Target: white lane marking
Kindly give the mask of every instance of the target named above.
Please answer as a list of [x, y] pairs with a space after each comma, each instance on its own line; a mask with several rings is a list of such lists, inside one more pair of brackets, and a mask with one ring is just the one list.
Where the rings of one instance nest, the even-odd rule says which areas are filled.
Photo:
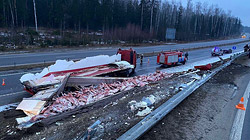
[[18, 92], [10, 93], [8, 94], [0, 95], [0, 99], [2, 97], [9, 96], [17, 94], [26, 93], [26, 91], [22, 91]]
[[107, 52], [112, 51], [110, 52], [114, 51], [110, 49], [106, 50], [101, 50], [87, 51], [83, 50], [83, 51], [81, 50], [69, 52], [61, 52], [45, 53], [39, 53], [41, 54], [37, 53], [38, 54], [34, 53], [30, 53], [28, 54], [26, 53], [25, 55], [21, 54], [17, 54], [13, 56], [7, 56], [9, 55], [4, 56], [0, 56], [0, 58], [4, 59], [7, 58], [11, 58], [15, 57], [15, 58], [30, 57], [34, 57], [47, 56], [51, 56], [62, 55], [66, 55], [66, 54], [68, 55], [69, 53], [78, 54], [86, 54], [98, 52]]
[[19, 75], [23, 74], [32, 73], [41, 72], [41, 70], [37, 70], [37, 71], [23, 72], [18, 73], [4, 74], [0, 75], [0, 77], [8, 76]]
[[18, 106], [19, 102], [15, 103], [9, 104], [1, 106], [0, 107], [0, 112], [6, 111], [12, 109], [13, 109]]
[[[230, 140], [241, 140], [241, 138], [243, 127], [245, 116], [246, 111], [238, 109], [235, 117], [233, 125], [231, 131], [230, 136]], [[249, 96], [250, 88], [250, 80], [249, 82], [243, 96], [244, 98], [244, 105], [247, 110], [247, 105]]]
[[69, 58], [72, 58], [76, 56], [74, 55], [67, 55], [67, 56], [66, 58], [63, 54], [63, 56], [56, 56], [56, 58], [60, 58], [72, 60]]

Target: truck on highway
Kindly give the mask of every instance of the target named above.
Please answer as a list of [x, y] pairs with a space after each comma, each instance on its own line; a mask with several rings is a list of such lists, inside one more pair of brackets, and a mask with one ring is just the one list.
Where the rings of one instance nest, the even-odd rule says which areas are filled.
[[33, 95], [40, 91], [47, 91], [51, 89], [56, 90], [59, 85], [61, 85], [63, 80], [67, 77], [118, 77], [116, 76], [122, 77], [126, 77], [133, 73], [136, 67], [136, 62], [137, 56], [136, 52], [132, 49], [125, 50], [119, 49], [116, 55], [111, 56], [103, 55], [98, 56], [88, 57], [79, 61], [73, 62], [74, 61], [58, 60], [54, 65], [48, 66], [50, 67], [44, 69], [41, 73], [35, 74], [26, 74], [22, 76], [20, 80], [26, 91]]
[[162, 52], [158, 54], [157, 59], [157, 64], [164, 66], [173, 66], [178, 64], [179, 63], [183, 64], [184, 65], [186, 63], [187, 59], [184, 55], [184, 53], [182, 52], [176, 51], [172, 51], [170, 52]]

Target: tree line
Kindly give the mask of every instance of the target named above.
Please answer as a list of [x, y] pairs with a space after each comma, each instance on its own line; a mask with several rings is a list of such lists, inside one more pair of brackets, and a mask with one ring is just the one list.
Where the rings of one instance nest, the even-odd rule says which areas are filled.
[[48, 28], [58, 29], [62, 32], [66, 30], [72, 30], [80, 34], [83, 32], [97, 31], [101, 31], [107, 39], [128, 40], [134, 40], [141, 41], [145, 39], [150, 39], [165, 40], [166, 32], [167, 28], [176, 28], [176, 39], [185, 41], [209, 39], [240, 35], [242, 27], [240, 19], [231, 15], [230, 12], [226, 12], [218, 7], [213, 5], [208, 6], [206, 3], [194, 3], [190, 0], [188, 0], [187, 5], [184, 5], [180, 2], [160, 0], [0, 0], [0, 28], [10, 28], [14, 29], [32, 27], [38, 26], [38, 28]]
[[243, 32], [248, 33], [250, 33], [250, 27], [246, 26], [243, 27]]

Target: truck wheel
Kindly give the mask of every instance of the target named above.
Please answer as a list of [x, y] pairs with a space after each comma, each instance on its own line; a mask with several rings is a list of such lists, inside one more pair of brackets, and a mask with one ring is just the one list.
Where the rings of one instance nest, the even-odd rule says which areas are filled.
[[186, 61], [183, 61], [182, 64], [185, 65]]

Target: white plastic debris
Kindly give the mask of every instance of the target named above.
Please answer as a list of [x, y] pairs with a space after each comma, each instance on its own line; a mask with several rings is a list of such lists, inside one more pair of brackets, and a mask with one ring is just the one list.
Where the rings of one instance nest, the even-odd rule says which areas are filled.
[[196, 74], [194, 74], [194, 76], [193, 74], [191, 78], [199, 80], [201, 79], [201, 76], [200, 76]]
[[113, 63], [117, 65], [121, 68], [132, 68], [133, 70], [134, 66], [135, 65], [132, 65], [126, 61], [118, 61], [120, 62], [115, 62]]
[[14, 104], [9, 104], [1, 106], [0, 107], [0, 112], [6, 111], [14, 108], [18, 106], [17, 105], [20, 103], [12, 103]]
[[24, 122], [28, 122], [31, 118], [30, 116], [25, 116], [27, 117], [16, 118], [17, 123], [20, 124]]
[[141, 116], [139, 117], [144, 116], [145, 116], [151, 112], [153, 110], [148, 107], [145, 107], [147, 108], [143, 110], [138, 112], [136, 115], [137, 116]]
[[156, 97], [152, 95], [149, 96], [145, 98], [144, 96], [142, 100], [143, 101], [137, 102], [134, 100], [130, 101], [129, 103], [131, 111], [139, 110], [136, 115], [137, 116], [144, 116], [148, 114], [152, 111], [153, 107], [149, 108], [149, 106], [152, 106], [156, 101]]

